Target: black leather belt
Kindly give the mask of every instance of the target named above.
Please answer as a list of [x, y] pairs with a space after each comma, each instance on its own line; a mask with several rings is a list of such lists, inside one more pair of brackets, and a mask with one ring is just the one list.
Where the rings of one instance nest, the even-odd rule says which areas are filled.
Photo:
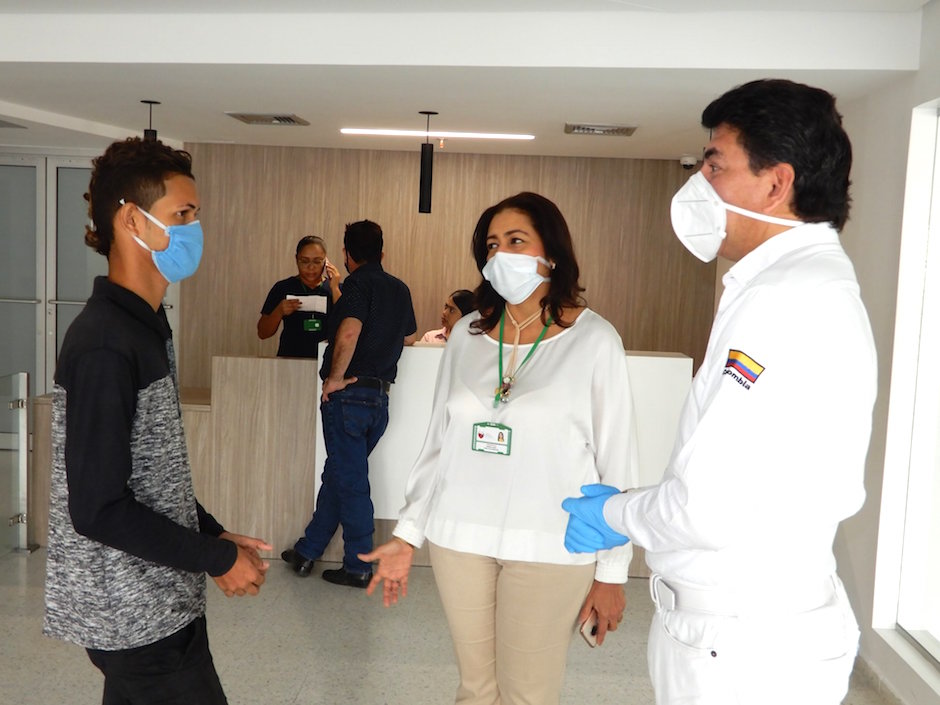
[[380, 390], [387, 394], [390, 392], [390, 383], [379, 378], [369, 377], [358, 377], [357, 381], [347, 385], [348, 388], [352, 388], [356, 387]]

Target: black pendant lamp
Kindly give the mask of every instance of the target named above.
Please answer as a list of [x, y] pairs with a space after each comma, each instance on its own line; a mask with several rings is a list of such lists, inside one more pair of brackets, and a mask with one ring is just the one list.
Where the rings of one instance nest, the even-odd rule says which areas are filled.
[[161, 104], [160, 101], [150, 100], [141, 100], [140, 102], [149, 105], [149, 127], [144, 130], [143, 139], [146, 141], [157, 141], [157, 131], [152, 128], [152, 113], [153, 105], [157, 105]]
[[[419, 184], [419, 204], [418, 209], [420, 213], [431, 213], [431, 207], [432, 175], [433, 165], [433, 145], [429, 140], [429, 135], [426, 134], [426, 142], [421, 145], [421, 154]], [[418, 113], [426, 116], [426, 133], [429, 132], [429, 126], [430, 116], [439, 114], [435, 111], [431, 111], [425, 110]]]

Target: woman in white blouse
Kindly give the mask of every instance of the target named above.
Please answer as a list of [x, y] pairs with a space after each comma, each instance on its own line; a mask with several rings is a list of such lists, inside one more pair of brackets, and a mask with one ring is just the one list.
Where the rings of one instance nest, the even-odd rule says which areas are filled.
[[622, 341], [612, 325], [585, 306], [568, 226], [555, 204], [535, 193], [521, 193], [485, 210], [475, 228], [471, 249], [483, 278], [475, 293], [479, 312], [456, 323], [441, 361], [428, 435], [410, 476], [393, 540], [360, 557], [377, 563], [369, 594], [383, 581], [383, 599], [387, 606], [406, 594], [413, 549], [428, 539], [432, 565], [455, 647], [460, 675], [457, 704], [558, 703], [570, 639], [577, 626], [596, 616], [598, 644], [622, 620], [630, 545], [589, 555], [568, 553], [563, 544], [567, 518], [560, 505], [564, 497], [577, 496], [582, 485], [601, 482], [622, 488], [638, 485], [632, 400]]

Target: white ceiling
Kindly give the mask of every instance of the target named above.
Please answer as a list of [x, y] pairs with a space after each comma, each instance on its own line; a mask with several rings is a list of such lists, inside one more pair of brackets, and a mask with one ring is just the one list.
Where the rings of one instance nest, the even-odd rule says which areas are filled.
[[0, 13], [64, 13], [83, 14], [116, 13], [132, 14], [257, 13], [261, 14], [305, 12], [354, 13], [414, 13], [481, 12], [490, 13], [531, 12], [612, 11], [639, 10], [663, 12], [786, 11], [899, 12], [915, 10], [926, 4], [928, 0], [267, 0], [263, 3], [253, 0], [163, 0], [159, 4], [118, 0], [0, 0]]
[[[735, 84], [765, 76], [787, 77], [827, 88], [845, 103], [918, 68], [921, 0], [539, 0], [395, 0], [209, 0], [164, 0], [159, 6], [122, 0], [0, 0], [0, 119], [27, 129], [0, 127], [0, 147], [99, 150], [111, 140], [147, 127], [146, 98], [163, 102], [154, 108], [153, 125], [162, 137], [176, 141], [414, 150], [416, 139], [340, 136], [339, 127], [424, 128], [419, 110], [438, 110], [431, 129], [532, 133], [537, 138], [529, 143], [446, 141], [447, 151], [658, 158], [700, 153], [705, 137], [697, 122], [705, 104]], [[294, 113], [312, 123], [307, 127], [246, 126], [225, 115], [225, 111]], [[636, 125], [633, 137], [589, 137], [563, 134], [565, 121]]]

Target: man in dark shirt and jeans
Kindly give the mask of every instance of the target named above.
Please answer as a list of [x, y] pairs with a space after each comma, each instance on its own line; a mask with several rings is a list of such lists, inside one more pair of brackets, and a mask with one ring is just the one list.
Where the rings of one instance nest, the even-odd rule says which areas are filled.
[[344, 282], [343, 295], [336, 304], [328, 325], [328, 342], [320, 372], [323, 381], [320, 411], [327, 456], [313, 516], [294, 548], [283, 551], [282, 556], [302, 578], [310, 574], [314, 561], [320, 557], [341, 523], [343, 527], [344, 559], [342, 568], [324, 571], [322, 578], [332, 583], [365, 588], [371, 579], [371, 565], [358, 559], [358, 554], [371, 552], [374, 521], [368, 474], [368, 457], [388, 425], [388, 391], [397, 374], [397, 364], [404, 346], [415, 342], [417, 328], [410, 292], [403, 282], [385, 272], [382, 267], [383, 234], [379, 224], [366, 220], [347, 225], [344, 238], [344, 259], [349, 275]]

